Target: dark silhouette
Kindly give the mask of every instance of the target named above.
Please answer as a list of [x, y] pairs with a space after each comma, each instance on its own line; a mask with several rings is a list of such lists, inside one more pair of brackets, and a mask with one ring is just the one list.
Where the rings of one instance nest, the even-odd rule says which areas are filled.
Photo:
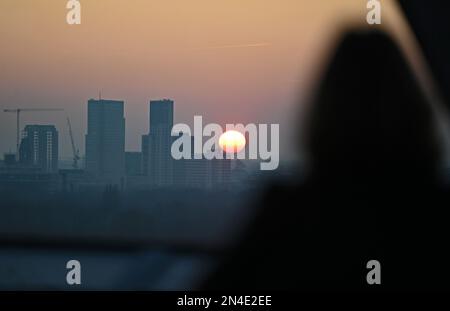
[[[379, 32], [362, 31], [348, 33], [340, 42], [318, 88], [306, 127], [306, 148], [310, 159], [306, 166], [310, 169], [306, 181], [272, 185], [259, 203], [259, 211], [241, 243], [231, 252], [204, 286], [209, 289], [273, 289], [336, 290], [393, 290], [439, 288], [449, 287], [446, 282], [449, 274], [445, 269], [448, 262], [445, 249], [447, 244], [446, 193], [439, 184], [439, 172], [441, 168], [440, 145], [432, 109], [399, 49], [387, 35]], [[369, 286], [366, 281], [367, 262], [374, 259], [381, 263], [382, 285]]]
[[432, 0], [425, 3], [420, 0], [398, 0], [399, 3], [415, 34], [429, 65], [431, 71], [439, 89], [440, 95], [444, 98], [443, 102], [449, 110], [450, 106], [450, 63], [447, 58], [450, 53], [450, 20], [448, 17], [450, 10], [450, 3], [447, 1]]

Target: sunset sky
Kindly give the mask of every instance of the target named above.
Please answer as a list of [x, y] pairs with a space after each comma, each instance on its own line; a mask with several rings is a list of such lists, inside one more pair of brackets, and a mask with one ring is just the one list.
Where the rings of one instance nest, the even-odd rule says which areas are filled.
[[[66, 24], [66, 0], [0, 0], [0, 108], [26, 108], [51, 107], [64, 108], [66, 112], [36, 113], [22, 113], [22, 124], [55, 124], [60, 134], [60, 156], [71, 157], [70, 141], [65, 121], [66, 115], [70, 115], [77, 145], [84, 155], [84, 135], [86, 131], [86, 103], [89, 98], [97, 98], [100, 90], [103, 98], [124, 100], [126, 121], [126, 150], [140, 150], [140, 136], [148, 132], [148, 103], [150, 99], [169, 98], [175, 100], [175, 122], [192, 123], [194, 115], [203, 115], [205, 122], [226, 123], [280, 123], [282, 157], [290, 148], [289, 138], [295, 125], [295, 110], [313, 82], [314, 73], [330, 50], [332, 39], [344, 25], [349, 23], [364, 24], [367, 12], [365, 0], [304, 0], [82, 0], [82, 25], [71, 26]], [[0, 111], [0, 153], [15, 150], [15, 116]], [[402, 38], [406, 38], [405, 27], [391, 0], [383, 2], [383, 25], [393, 29]]]

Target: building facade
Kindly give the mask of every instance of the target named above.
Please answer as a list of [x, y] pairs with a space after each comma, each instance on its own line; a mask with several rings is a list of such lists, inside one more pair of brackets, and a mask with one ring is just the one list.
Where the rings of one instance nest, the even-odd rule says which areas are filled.
[[142, 175], [142, 153], [140, 152], [125, 152], [125, 157], [126, 175], [129, 176], [133, 176]]
[[[200, 159], [196, 159], [194, 149], [194, 140], [192, 136], [188, 139], [191, 141], [191, 159], [186, 159], [174, 160], [174, 185], [178, 187], [199, 188], [205, 189], [220, 188], [226, 187], [230, 185], [231, 168], [232, 160], [226, 159], [226, 155], [223, 153], [223, 159], [214, 159], [208, 160], [202, 154]], [[180, 138], [177, 135], [175, 139]]]
[[149, 129], [149, 133], [146, 144], [148, 148], [148, 152], [143, 152], [144, 156], [149, 157], [146, 159], [144, 158], [143, 162], [147, 167], [147, 174], [149, 177], [151, 184], [155, 186], [168, 186], [173, 185], [173, 160], [171, 154], [171, 145], [173, 140], [171, 135], [171, 131], [173, 126], [174, 102], [168, 99], [158, 100], [150, 101], [150, 114], [149, 118], [150, 122]]
[[54, 125], [27, 125], [22, 133], [22, 138], [19, 150], [19, 161], [22, 166], [27, 167], [37, 168], [46, 173], [53, 173], [58, 171], [58, 133]]
[[88, 101], [88, 128], [86, 136], [86, 157], [85, 164], [86, 172], [96, 178], [108, 183], [118, 185], [122, 183], [125, 175], [125, 132], [124, 101], [106, 100], [101, 99], [97, 100], [92, 99]]

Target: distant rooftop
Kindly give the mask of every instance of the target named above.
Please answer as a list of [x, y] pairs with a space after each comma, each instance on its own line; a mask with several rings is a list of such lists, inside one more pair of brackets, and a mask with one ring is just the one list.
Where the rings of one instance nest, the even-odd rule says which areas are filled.
[[87, 101], [92, 102], [90, 101], [95, 102], [119, 102], [123, 103], [125, 101], [123, 100], [111, 99], [107, 99], [101, 98], [103, 99], [96, 99], [92, 98]]
[[173, 103], [173, 100], [169, 99], [157, 99], [153, 100], [150, 100], [150, 103]]
[[25, 128], [35, 127], [44, 128], [56, 128], [55, 125], [45, 124], [44, 125], [40, 124], [29, 124], [25, 125]]

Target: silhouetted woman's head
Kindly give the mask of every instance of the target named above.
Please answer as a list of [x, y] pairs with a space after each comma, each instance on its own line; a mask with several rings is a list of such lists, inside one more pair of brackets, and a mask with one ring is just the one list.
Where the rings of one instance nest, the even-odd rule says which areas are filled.
[[340, 43], [320, 85], [313, 104], [308, 122], [307, 146], [312, 166], [312, 175], [324, 179], [340, 179], [356, 183], [393, 182], [415, 179], [423, 181], [429, 181], [435, 178], [439, 162], [439, 148], [431, 105], [427, 101], [419, 85], [396, 44], [385, 34], [378, 32], [370, 32], [358, 33], [354, 32], [346, 35]]

